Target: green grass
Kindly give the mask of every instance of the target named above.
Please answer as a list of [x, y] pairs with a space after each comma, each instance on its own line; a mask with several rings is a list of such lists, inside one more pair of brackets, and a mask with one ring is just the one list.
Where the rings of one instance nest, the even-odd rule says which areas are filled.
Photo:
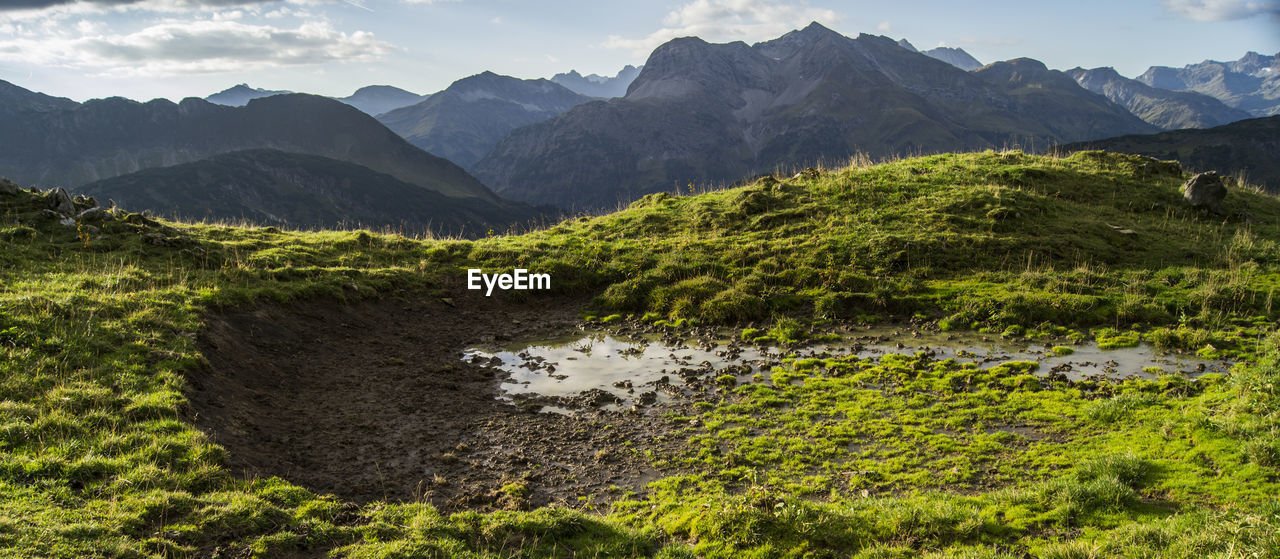
[[[710, 557], [1093, 556], [1260, 557], [1280, 554], [1280, 392], [1280, 339], [1268, 337], [1280, 315], [1272, 303], [1280, 278], [1280, 202], [1249, 191], [1233, 188], [1226, 209], [1247, 209], [1257, 223], [1203, 216], [1180, 203], [1178, 174], [1139, 158], [1083, 152], [1064, 159], [989, 152], [925, 157], [835, 170], [797, 179], [766, 178], [741, 188], [692, 196], [652, 195], [615, 214], [566, 222], [539, 232], [475, 240], [424, 240], [364, 232], [315, 232], [151, 222], [138, 215], [70, 228], [40, 214], [45, 202], [26, 193], [0, 198], [0, 547], [17, 556], [84, 557], [276, 556], [323, 551], [351, 557]], [[721, 382], [721, 397], [669, 422], [688, 437], [685, 450], [653, 460], [685, 468], [686, 473], [658, 481], [650, 498], [619, 502], [605, 515], [559, 509], [446, 515], [419, 503], [354, 505], [314, 494], [279, 479], [243, 481], [229, 474], [226, 453], [192, 425], [184, 395], [186, 373], [202, 362], [194, 341], [203, 313], [213, 308], [294, 299], [345, 301], [396, 295], [446, 295], [462, 287], [469, 266], [497, 272], [519, 267], [552, 274], [555, 291], [595, 296], [587, 312], [611, 323], [628, 314], [676, 330], [696, 324], [738, 325], [744, 339], [790, 344], [817, 335], [813, 321], [915, 318], [952, 330], [976, 329], [1025, 337], [1091, 335], [1102, 345], [1154, 344], [1245, 359], [1230, 375], [1105, 383], [1048, 382], [1017, 361], [988, 370], [916, 356], [787, 361], [757, 383]], [[517, 500], [526, 487], [503, 490]]]

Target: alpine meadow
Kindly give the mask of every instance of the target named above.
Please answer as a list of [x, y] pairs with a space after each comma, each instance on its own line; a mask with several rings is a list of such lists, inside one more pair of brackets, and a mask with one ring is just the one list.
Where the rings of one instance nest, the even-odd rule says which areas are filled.
[[[470, 17], [477, 58], [537, 27], [550, 48], [576, 38], [523, 8], [465, 2], [35, 1], [0, 9], [0, 63], [13, 53], [100, 84], [124, 75], [151, 88], [201, 86], [208, 77], [241, 84], [204, 98], [70, 100], [0, 80], [0, 248], [0, 558], [915, 558], [1280, 558], [1280, 185], [1277, 180], [1280, 54], [1150, 69], [1133, 79], [1082, 54], [1070, 71], [1018, 54], [987, 64], [978, 58], [1041, 44], [1035, 40], [946, 43], [920, 50], [903, 38], [840, 32], [872, 21], [837, 3], [703, 0], [643, 8], [624, 3], [582, 20], [623, 33], [581, 48], [581, 60], [643, 47], [648, 60], [618, 59], [616, 77], [563, 68], [532, 80], [487, 70], [436, 82], [367, 85], [406, 60], [444, 74], [447, 39]], [[1173, 21], [1218, 33], [1277, 22], [1274, 3], [1150, 3]], [[318, 78], [360, 88], [315, 96]], [[665, 28], [646, 37], [636, 25], [656, 14]], [[518, 63], [543, 73], [536, 46]], [[420, 25], [410, 38], [392, 23]]]

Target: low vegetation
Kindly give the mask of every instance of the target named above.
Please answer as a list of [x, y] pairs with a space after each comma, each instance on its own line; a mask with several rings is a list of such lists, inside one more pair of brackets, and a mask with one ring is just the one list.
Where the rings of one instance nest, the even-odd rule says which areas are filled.
[[[1280, 281], [1280, 200], [1234, 187], [1220, 216], [1207, 215], [1181, 202], [1177, 167], [1137, 157], [1083, 151], [1064, 158], [988, 152], [924, 157], [757, 181], [744, 187], [692, 196], [652, 195], [613, 215], [575, 219], [538, 232], [465, 241], [355, 232], [314, 232], [157, 222], [135, 213], [69, 227], [44, 214], [45, 199], [27, 192], [0, 195], [0, 547], [21, 556], [220, 557], [333, 554], [350, 557], [1023, 557], [1268, 557], [1280, 553], [1280, 341], [1274, 297]], [[389, 296], [446, 297], [459, 291], [470, 266], [493, 272], [519, 267], [551, 274], [555, 290], [596, 297], [584, 311], [612, 322], [627, 316], [674, 328], [711, 324], [735, 325], [748, 341], [801, 343], [828, 321], [916, 320], [948, 329], [1051, 340], [1089, 337], [1118, 348], [1142, 342], [1242, 361], [1229, 375], [1116, 382], [1072, 382], [1036, 374], [1029, 363], [1013, 362], [989, 369], [917, 355], [788, 360], [751, 383], [724, 382], [719, 399], [667, 419], [689, 442], [681, 452], [651, 459], [688, 472], [657, 481], [650, 494], [595, 511], [556, 509], [445, 514], [421, 503], [348, 504], [277, 479], [238, 480], [226, 467], [227, 453], [192, 425], [184, 395], [186, 375], [202, 362], [195, 342], [203, 313], [213, 308], [304, 298], [341, 301]], [[536, 301], [537, 294], [506, 294], [512, 304]]]

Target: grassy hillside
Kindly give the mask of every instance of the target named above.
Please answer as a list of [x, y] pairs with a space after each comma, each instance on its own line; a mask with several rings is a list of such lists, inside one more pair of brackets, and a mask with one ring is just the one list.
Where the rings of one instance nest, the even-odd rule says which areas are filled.
[[[742, 188], [688, 196], [652, 195], [615, 214], [572, 221], [532, 234], [467, 241], [418, 240], [363, 232], [300, 232], [155, 222], [135, 214], [67, 227], [42, 213], [46, 201], [27, 192], [0, 195], [0, 545], [16, 556], [85, 557], [213, 556], [484, 557], [1089, 557], [1093, 556], [1262, 557], [1280, 554], [1280, 393], [1280, 339], [1271, 334], [1280, 312], [1272, 303], [1280, 277], [1280, 201], [1233, 188], [1224, 209], [1247, 208], [1255, 222], [1205, 216], [1181, 204], [1177, 168], [1134, 156], [1080, 152], [1064, 159], [990, 152], [918, 158], [758, 181]], [[456, 296], [472, 265], [491, 271], [522, 267], [552, 274], [556, 291], [592, 297], [587, 315], [621, 314], [682, 333], [693, 324], [754, 325], [779, 342], [801, 338], [831, 319], [877, 321], [898, 318], [1013, 337], [1063, 335], [1111, 340], [1143, 337], [1160, 345], [1243, 359], [1231, 375], [1102, 383], [1032, 377], [1025, 362], [987, 369], [915, 356], [782, 360], [769, 380], [725, 387], [689, 412], [666, 417], [682, 448], [650, 459], [683, 472], [655, 482], [648, 497], [622, 500], [595, 512], [559, 508], [445, 514], [423, 503], [352, 503], [317, 495], [279, 478], [240, 480], [229, 472], [227, 452], [194, 427], [184, 391], [202, 361], [195, 339], [208, 310], [274, 301]], [[537, 306], [540, 296], [527, 294], [508, 303]]]
[[1247, 182], [1259, 185], [1273, 193], [1280, 192], [1280, 165], [1274, 155], [1280, 148], [1280, 115], [1239, 121], [1209, 129], [1172, 131], [1148, 135], [1129, 135], [1061, 146], [1061, 150], [1066, 151], [1099, 149], [1176, 160], [1196, 171], [1214, 170], [1223, 175], [1243, 176]]

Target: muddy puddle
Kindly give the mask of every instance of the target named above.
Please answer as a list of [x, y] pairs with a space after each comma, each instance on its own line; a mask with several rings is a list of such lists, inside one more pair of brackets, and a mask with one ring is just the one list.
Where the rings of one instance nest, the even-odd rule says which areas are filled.
[[644, 496], [649, 481], [678, 472], [647, 457], [678, 455], [686, 439], [663, 414], [695, 414], [697, 402], [718, 399], [722, 386], [768, 378], [770, 370], [787, 358], [855, 353], [863, 357], [924, 351], [990, 366], [1015, 359], [1040, 360], [1042, 373], [1055, 369], [1069, 376], [1141, 376], [1149, 366], [1190, 374], [1224, 370], [1224, 364], [1157, 355], [1148, 348], [1107, 351], [1077, 345], [1075, 355], [1054, 358], [1042, 347], [1019, 347], [891, 330], [851, 330], [841, 341], [795, 350], [747, 345], [709, 331], [677, 335], [623, 326], [611, 333], [583, 331], [576, 312], [585, 302], [567, 297], [525, 305], [463, 294], [450, 299], [391, 299], [343, 305], [322, 301], [225, 310], [208, 315], [197, 342], [207, 364], [185, 376], [191, 420], [229, 452], [227, 467], [248, 479], [278, 476], [313, 490], [356, 501], [427, 501], [445, 511], [526, 508], [552, 504], [595, 508], [627, 495]]
[[679, 442], [661, 416], [597, 412], [553, 415], [497, 400], [502, 373], [493, 367], [458, 361], [464, 349], [486, 341], [541, 338], [576, 329], [579, 299], [543, 300], [537, 305], [518, 305], [462, 294], [451, 300], [390, 300], [344, 305], [324, 301], [229, 310], [208, 316], [198, 342], [208, 365], [186, 375], [193, 422], [229, 451], [228, 468], [248, 479], [278, 476], [322, 494], [331, 493], [352, 501], [426, 501], [446, 511], [527, 508], [551, 504], [579, 507], [602, 506], [624, 494], [644, 495], [646, 483], [664, 475], [647, 460], [647, 454], [668, 455]]
[[770, 370], [785, 359], [855, 355], [864, 359], [878, 359], [889, 354], [913, 355], [922, 351], [935, 360], [953, 359], [987, 368], [1011, 361], [1038, 362], [1037, 375], [1061, 375], [1071, 380], [1152, 378], [1161, 373], [1195, 376], [1228, 372], [1231, 362], [1204, 360], [1192, 355], [1161, 353], [1148, 343], [1130, 348], [1102, 349], [1095, 343], [1069, 345], [1073, 352], [1062, 356], [1051, 351], [1056, 344], [1015, 343], [973, 335], [925, 333], [880, 327], [846, 335], [840, 340], [797, 349], [743, 344], [723, 337], [707, 336], [697, 343], [665, 341], [656, 334], [633, 335], [593, 331], [565, 336], [518, 341], [500, 346], [472, 347], [463, 353], [463, 361], [495, 367], [505, 372], [497, 399], [523, 405], [542, 403], [540, 412], [572, 415], [575, 407], [595, 407], [609, 411], [635, 411], [693, 394], [713, 383], [725, 383], [724, 375], [734, 375], [736, 384], [768, 379]]

